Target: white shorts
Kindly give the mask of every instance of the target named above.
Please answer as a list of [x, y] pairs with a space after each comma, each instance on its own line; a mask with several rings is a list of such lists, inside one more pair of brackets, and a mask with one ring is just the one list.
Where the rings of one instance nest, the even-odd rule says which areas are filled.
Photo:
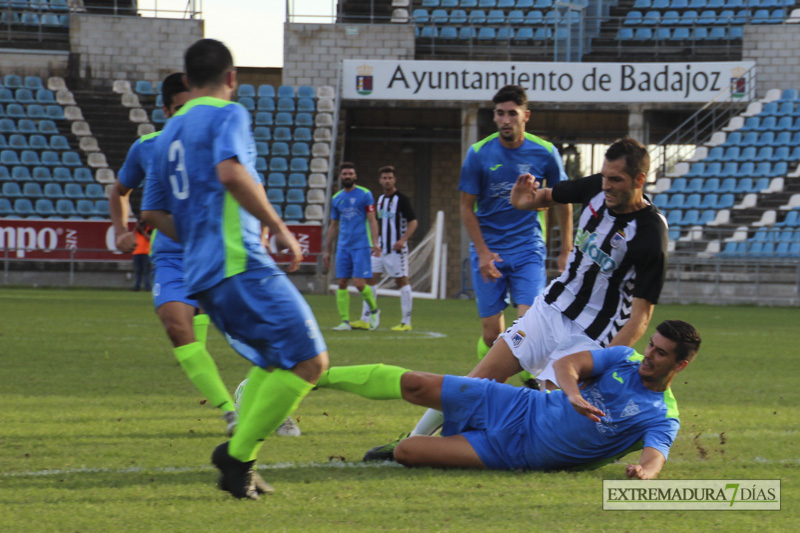
[[545, 303], [543, 295], [539, 295], [525, 315], [517, 320], [501, 335], [522, 367], [540, 380], [548, 379], [557, 384], [552, 366], [556, 360], [576, 352], [600, 349], [601, 344], [587, 336], [581, 328], [555, 308]]
[[390, 278], [399, 278], [408, 276], [408, 260], [409, 252], [405, 250], [398, 253], [394, 252], [387, 254], [383, 254], [379, 257], [371, 256], [373, 275], [386, 273]]

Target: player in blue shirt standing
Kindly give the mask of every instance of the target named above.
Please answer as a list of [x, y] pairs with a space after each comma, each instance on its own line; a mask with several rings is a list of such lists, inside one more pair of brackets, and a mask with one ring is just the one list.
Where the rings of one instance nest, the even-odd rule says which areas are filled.
[[548, 470], [578, 468], [596, 468], [638, 449], [643, 449], [638, 463], [626, 465], [626, 477], [651, 480], [658, 475], [666, 461], [680, 426], [677, 404], [670, 387], [675, 376], [686, 368], [696, 355], [702, 340], [693, 325], [677, 320], [667, 320], [658, 325], [642, 356], [626, 345], [569, 354], [555, 362], [554, 370], [561, 389], [550, 393], [512, 386], [485, 379], [413, 372], [386, 365], [367, 365], [331, 368], [318, 382], [318, 386], [351, 392], [373, 399], [402, 398], [410, 403], [444, 411], [443, 437], [413, 436], [402, 440], [394, 449], [394, 459], [405, 465], [455, 468]]
[[[516, 210], [510, 203], [510, 193], [519, 176], [530, 173], [549, 187], [567, 179], [559, 152], [554, 145], [524, 131], [531, 113], [527, 106], [527, 95], [522, 87], [510, 85], [502, 88], [494, 97], [494, 121], [499, 131], [473, 145], [468, 151], [462, 169], [458, 188], [461, 192], [460, 211], [462, 221], [471, 240], [470, 253], [472, 277], [483, 332], [478, 341], [478, 358], [482, 359], [505, 327], [503, 313], [508, 292], [516, 305], [518, 317], [522, 317], [546, 285], [546, 249], [541, 221], [537, 213]], [[572, 247], [572, 213], [570, 204], [556, 208], [562, 243], [557, 263], [559, 270], [563, 270]]]
[[374, 330], [379, 326], [380, 314], [372, 289], [367, 283], [367, 279], [372, 278], [371, 254], [379, 257], [381, 252], [378, 242], [378, 228], [373, 195], [368, 189], [355, 185], [357, 177], [353, 163], [344, 162], [340, 167], [341, 190], [333, 196], [331, 203], [331, 221], [328, 229], [323, 260], [325, 266], [329, 266], [331, 246], [338, 236], [336, 255], [336, 276], [338, 280], [337, 306], [342, 322], [332, 329], [336, 331], [349, 331], [354, 328], [350, 325], [349, 295], [347, 288], [350, 279], [369, 307], [369, 329]]
[[[234, 402], [219, 373], [218, 368], [205, 348], [209, 317], [200, 310], [197, 301], [187, 296], [183, 281], [181, 245], [156, 230], [151, 238], [151, 258], [155, 268], [155, 279], [153, 297], [157, 313], [174, 348], [174, 354], [189, 378], [210, 403], [222, 411], [230, 433], [235, 425], [236, 417]], [[116, 246], [120, 251], [127, 252], [131, 251], [136, 242], [134, 232], [128, 231], [127, 222], [130, 207], [129, 198], [131, 191], [141, 186], [144, 182], [156, 139], [161, 132], [155, 132], [138, 138], [132, 145], [111, 191], [109, 205], [112, 222], [114, 226]], [[171, 117], [189, 100], [189, 93], [183, 82], [183, 73], [172, 73], [162, 81], [163, 112], [167, 118]]]
[[184, 246], [184, 270], [188, 294], [196, 298], [239, 355], [254, 363], [239, 403], [239, 422], [233, 437], [213, 450], [212, 463], [221, 471], [220, 488], [239, 498], [258, 499], [258, 492], [268, 491], [252, 469], [263, 440], [283, 422], [311, 389], [328, 364], [327, 349], [310, 307], [263, 247], [261, 236], [262, 226], [268, 228], [281, 248], [287, 248], [292, 259], [288, 270], [296, 270], [302, 258], [301, 247], [267, 199], [255, 169], [256, 150], [252, 135], [250, 114], [240, 105], [230, 101], [237, 85], [231, 52], [218, 40], [203, 39], [193, 44], [185, 53], [186, 78], [192, 99], [171, 119], [156, 142], [142, 207], [145, 220]]

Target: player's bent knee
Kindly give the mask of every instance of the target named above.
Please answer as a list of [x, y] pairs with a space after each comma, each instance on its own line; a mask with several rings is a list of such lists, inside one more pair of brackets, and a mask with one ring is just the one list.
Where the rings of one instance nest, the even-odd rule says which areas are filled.
[[411, 467], [420, 465], [419, 459], [414, 452], [415, 447], [412, 436], [408, 438], [400, 441], [395, 448], [393, 452], [394, 459], [399, 463], [405, 466]]
[[301, 378], [311, 383], [316, 383], [319, 379], [323, 372], [327, 371], [329, 364], [328, 353], [325, 351], [312, 358], [297, 364], [297, 365], [290, 370]]
[[417, 405], [438, 409], [441, 409], [441, 391], [443, 379], [441, 375], [422, 372], [416, 372], [412, 371], [404, 373], [401, 377], [401, 391], [403, 399], [410, 403]]
[[192, 325], [179, 320], [166, 320], [164, 324], [166, 332], [170, 340], [175, 347], [183, 346], [195, 342], [196, 339]]

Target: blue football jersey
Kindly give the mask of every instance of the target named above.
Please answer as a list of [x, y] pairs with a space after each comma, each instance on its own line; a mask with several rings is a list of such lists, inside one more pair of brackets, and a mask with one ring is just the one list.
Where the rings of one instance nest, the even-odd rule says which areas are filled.
[[331, 219], [339, 221], [338, 248], [349, 249], [372, 247], [372, 238], [367, 213], [375, 210], [373, 194], [367, 189], [356, 185], [351, 191], [341, 190], [333, 196], [331, 206]]
[[281, 273], [261, 243], [261, 223], [240, 206], [218, 179], [216, 165], [234, 157], [245, 167], [255, 183], [261, 185], [255, 168], [256, 150], [250, 126], [250, 114], [239, 104], [211, 97], [201, 97], [188, 102], [170, 120], [156, 141], [152, 163], [148, 174], [142, 210], [165, 210], [172, 213], [178, 237], [184, 248], [184, 268], [187, 291], [191, 296], [216, 285], [227, 278], [249, 270], [270, 268], [276, 275]]
[[592, 351], [595, 380], [581, 391], [582, 396], [590, 403], [604, 412], [606, 416], [596, 423], [575, 411], [565, 394], [560, 390], [545, 394], [531, 394], [533, 416], [528, 419], [530, 439], [526, 442], [526, 455], [534, 469], [554, 469], [589, 463], [617, 455], [641, 440], [644, 446], [658, 449], [666, 458], [680, 427], [677, 404], [670, 389], [663, 392], [655, 392], [645, 388], [638, 374], [638, 369], [642, 356], [629, 347], [615, 346], [608, 348]]
[[498, 132], [469, 147], [462, 169], [458, 190], [477, 197], [476, 212], [483, 238], [490, 250], [494, 252], [524, 251], [542, 245], [543, 239], [537, 212], [517, 210], [510, 204], [510, 193], [520, 174], [531, 173], [543, 186], [550, 187], [563, 180], [567, 179], [559, 153], [555, 146], [527, 132], [523, 144], [515, 149], [505, 148], [500, 141]]

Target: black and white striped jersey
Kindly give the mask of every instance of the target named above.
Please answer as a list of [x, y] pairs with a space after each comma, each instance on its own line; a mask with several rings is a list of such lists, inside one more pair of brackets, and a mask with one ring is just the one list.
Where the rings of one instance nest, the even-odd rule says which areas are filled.
[[655, 304], [660, 296], [666, 273], [668, 230], [666, 220], [659, 210], [651, 203], [644, 209], [629, 214], [617, 214], [605, 207], [605, 196], [602, 190], [602, 176], [598, 174], [574, 181], [558, 183], [552, 190], [553, 199], [560, 203], [582, 203], [583, 207], [574, 240], [574, 247], [564, 272], [549, 285], [545, 292], [545, 301], [556, 308], [582, 328], [588, 336], [606, 346], [630, 318], [633, 298], [642, 298]]
[[[379, 228], [379, 239], [382, 254], [387, 254], [393, 251], [393, 245], [406, 233], [410, 220], [417, 220], [408, 197], [397, 190], [394, 194], [390, 195], [383, 194], [379, 198], [376, 206]], [[407, 243], [402, 251], [408, 251]]]

